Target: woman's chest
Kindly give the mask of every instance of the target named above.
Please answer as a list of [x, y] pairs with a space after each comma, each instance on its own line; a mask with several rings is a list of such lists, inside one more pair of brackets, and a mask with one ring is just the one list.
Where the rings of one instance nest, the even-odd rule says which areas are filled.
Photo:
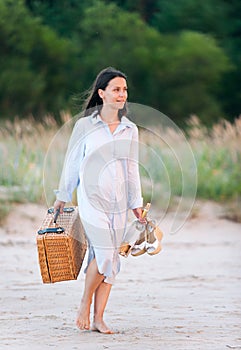
[[91, 155], [109, 159], [117, 158], [128, 158], [130, 150], [132, 135], [131, 128], [127, 128], [123, 129], [116, 133], [111, 133], [108, 127], [101, 127], [94, 129], [86, 135], [85, 140], [85, 155], [86, 157]]

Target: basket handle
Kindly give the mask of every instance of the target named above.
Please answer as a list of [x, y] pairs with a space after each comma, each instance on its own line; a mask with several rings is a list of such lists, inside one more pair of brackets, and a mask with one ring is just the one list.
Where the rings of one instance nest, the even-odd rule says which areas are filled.
[[[74, 211], [76, 209], [73, 207], [64, 207], [63, 210], [64, 213], [70, 213]], [[52, 207], [48, 209], [48, 213], [51, 214], [53, 214], [54, 210], [54, 208]]]
[[65, 228], [59, 227], [55, 228], [48, 228], [42, 229], [38, 231], [38, 234], [41, 235], [48, 233], [62, 233], [66, 230], [63, 229]]
[[[74, 211], [76, 209], [73, 207], [65, 207], [64, 209], [63, 207], [63, 212], [66, 213], [70, 213]], [[61, 210], [57, 209], [55, 214], [54, 217], [54, 223], [56, 224], [58, 216], [59, 216], [60, 212], [60, 211]], [[54, 212], [54, 208], [49, 208], [48, 211], [49, 214], [53, 214]]]

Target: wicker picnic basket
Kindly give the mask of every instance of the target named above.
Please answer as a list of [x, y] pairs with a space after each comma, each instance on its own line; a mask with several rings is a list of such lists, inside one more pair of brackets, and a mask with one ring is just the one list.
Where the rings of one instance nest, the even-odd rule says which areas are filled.
[[85, 236], [83, 227], [78, 212], [78, 207], [70, 207], [68, 208], [64, 208], [64, 213], [54, 217], [54, 212], [53, 208], [48, 209], [47, 214], [40, 228], [37, 233], [36, 237], [38, 253], [40, 269], [43, 283], [52, 283], [62, 281], [77, 279], [79, 273], [84, 259], [87, 247], [86, 237]]

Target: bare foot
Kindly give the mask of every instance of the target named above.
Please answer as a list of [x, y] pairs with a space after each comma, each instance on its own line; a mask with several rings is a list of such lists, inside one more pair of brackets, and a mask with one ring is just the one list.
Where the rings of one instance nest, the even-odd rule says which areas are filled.
[[101, 321], [94, 321], [91, 329], [93, 331], [97, 331], [104, 334], [114, 334], [114, 332], [108, 328], [106, 324], [105, 324], [103, 320], [99, 320]]
[[90, 328], [90, 307], [91, 303], [87, 303], [82, 300], [81, 303], [80, 307], [77, 314], [76, 324], [79, 329], [84, 330], [89, 330]]

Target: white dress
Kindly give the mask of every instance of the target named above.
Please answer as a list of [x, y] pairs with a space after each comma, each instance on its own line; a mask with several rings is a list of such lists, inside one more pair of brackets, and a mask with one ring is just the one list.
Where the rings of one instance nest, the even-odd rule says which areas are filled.
[[120, 268], [120, 262], [118, 248], [124, 239], [127, 227], [127, 219], [128, 209], [142, 207], [143, 203], [139, 173], [138, 156], [138, 130], [135, 124], [125, 117], [121, 117], [121, 122], [112, 134], [108, 126], [95, 111], [92, 115], [79, 119], [75, 125], [70, 139], [60, 182], [59, 188], [56, 192], [57, 199], [66, 202], [71, 202], [73, 190], [77, 187], [77, 197], [80, 216], [89, 242], [89, 251], [88, 264], [96, 257], [98, 271], [105, 276], [105, 282], [112, 284]]

